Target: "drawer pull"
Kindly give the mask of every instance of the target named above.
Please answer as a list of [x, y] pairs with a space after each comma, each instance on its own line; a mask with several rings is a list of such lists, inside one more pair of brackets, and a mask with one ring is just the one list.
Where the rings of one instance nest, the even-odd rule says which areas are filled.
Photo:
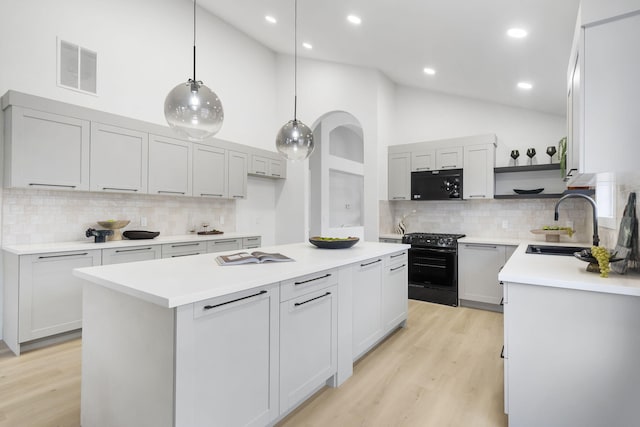
[[404, 253], [398, 253], [400, 254], [392, 255], [391, 254], [390, 258], [395, 258], [400, 256], [404, 256]]
[[233, 300], [218, 304], [214, 305], [207, 305], [203, 307], [203, 310], [208, 310], [212, 309], [229, 304], [240, 301], [255, 297], [261, 295], [265, 294], [267, 293], [266, 289], [261, 291], [255, 294]]
[[403, 265], [393, 268], [390, 269], [391, 272], [394, 271], [401, 269], [407, 266], [405, 265], [407, 264], [401, 264]]
[[136, 192], [139, 190], [137, 189], [122, 188], [108, 187], [103, 187], [102, 190], [107, 191], [125, 191]]
[[279, 174], [272, 173], [271, 176], [276, 177], [281, 177], [281, 175]]
[[239, 199], [244, 199], [244, 196], [242, 195], [234, 195], [231, 197]]
[[182, 257], [187, 256], [198, 255], [202, 253], [198, 252], [195, 252], [193, 253], [183, 254], [175, 255], [171, 255], [172, 258], [178, 257]]
[[206, 197], [206, 196], [211, 197], [221, 197], [224, 195], [220, 194], [216, 194], [204, 193], [200, 193], [201, 196]]
[[175, 244], [171, 245], [171, 247], [175, 248], [184, 247], [193, 246], [197, 246], [200, 244], [198, 243], [186, 243], [182, 244]]
[[38, 259], [58, 258], [62, 257], [81, 256], [85, 256], [89, 254], [86, 252], [82, 253], [77, 253], [67, 254], [57, 255], [43, 256], [39, 256]]
[[500, 356], [503, 360], [505, 358], [504, 353], [504, 346], [503, 344]]
[[361, 264], [360, 263], [361, 267], [363, 267], [368, 266], [374, 264], [375, 264], [382, 261], [383, 260], [379, 259], [378, 260], [367, 263]]
[[500, 306], [504, 306], [504, 297], [502, 297], [500, 302]]
[[254, 173], [262, 175], [266, 175], [266, 172], [262, 171], [257, 171]]
[[[465, 244], [465, 247], [467, 248], [471, 248], [484, 249], [482, 248], [489, 249], [497, 249], [497, 246], [493, 245], [483, 244]], [[476, 196], [472, 196], [470, 197], [474, 197]]]
[[156, 192], [159, 194], [175, 194], [184, 195], [185, 193], [186, 192], [177, 191], [159, 190]]
[[396, 200], [405, 200], [406, 198], [407, 197], [399, 196], [395, 196], [391, 199]]
[[214, 241], [213, 241], [215, 245], [219, 244], [234, 243], [237, 241], [235, 240], [216, 240]]
[[71, 185], [51, 184], [33, 183], [29, 183], [29, 186], [35, 186], [52, 187], [71, 188], [76, 188], [76, 185]]
[[444, 169], [456, 168], [456, 165], [445, 165], [440, 168]]
[[251, 238], [247, 238], [248, 241], [257, 241], [258, 239], [258, 237], [253, 237]]
[[126, 252], [130, 252], [143, 251], [149, 250], [153, 249], [150, 247], [146, 247], [144, 248], [126, 249], [118, 250], [114, 251], [117, 253]]
[[330, 277], [332, 275], [329, 273], [322, 276], [318, 277], [311, 279], [310, 279], [303, 281], [298, 282], [294, 282], [294, 285], [298, 285], [308, 283], [314, 281], [319, 280]]
[[300, 306], [308, 303], [325, 297], [332, 294], [330, 293], [332, 292], [326, 292], [325, 294], [312, 298], [303, 302], [297, 303], [299, 302], [294, 303], [294, 306]]

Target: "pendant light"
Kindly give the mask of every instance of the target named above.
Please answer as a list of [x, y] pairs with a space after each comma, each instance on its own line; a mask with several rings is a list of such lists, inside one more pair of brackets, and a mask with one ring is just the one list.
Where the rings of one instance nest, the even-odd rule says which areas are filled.
[[294, 7], [294, 118], [281, 127], [276, 138], [276, 148], [286, 159], [294, 161], [307, 159], [314, 150], [313, 133], [309, 127], [297, 119], [297, 0], [295, 0]]
[[194, 0], [193, 19], [193, 78], [176, 86], [166, 97], [164, 105], [165, 118], [170, 126], [182, 136], [194, 141], [198, 141], [213, 136], [221, 129], [224, 118], [223, 108], [218, 96], [201, 81], [196, 80], [196, 1]]

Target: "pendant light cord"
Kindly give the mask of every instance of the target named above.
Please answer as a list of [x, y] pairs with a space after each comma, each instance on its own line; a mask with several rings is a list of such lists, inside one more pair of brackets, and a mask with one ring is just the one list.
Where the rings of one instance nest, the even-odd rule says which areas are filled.
[[295, 0], [294, 5], [294, 121], [297, 121], [297, 0]]
[[193, 18], [193, 78], [194, 84], [196, 81], [196, 0], [192, 0], [194, 1]]

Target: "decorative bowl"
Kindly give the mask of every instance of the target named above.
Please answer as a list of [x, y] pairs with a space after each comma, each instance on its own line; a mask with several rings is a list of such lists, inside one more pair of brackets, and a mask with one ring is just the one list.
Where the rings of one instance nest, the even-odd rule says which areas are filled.
[[349, 248], [355, 245], [360, 239], [356, 237], [338, 238], [333, 238], [316, 236], [309, 238], [309, 242], [319, 248], [328, 249], [338, 249]]
[[122, 234], [120, 229], [126, 226], [130, 223], [130, 220], [108, 220], [106, 221], [97, 221], [98, 224], [106, 229], [112, 230], [114, 231], [113, 235], [107, 237], [107, 241], [122, 240]]
[[518, 194], [524, 195], [529, 194], [538, 194], [545, 190], [543, 189], [545, 188], [540, 188], [536, 189], [529, 190], [517, 189], [513, 189], [514, 192]]
[[152, 239], [158, 236], [160, 232], [147, 231], [143, 230], [128, 230], [121, 233], [124, 237], [131, 240]]

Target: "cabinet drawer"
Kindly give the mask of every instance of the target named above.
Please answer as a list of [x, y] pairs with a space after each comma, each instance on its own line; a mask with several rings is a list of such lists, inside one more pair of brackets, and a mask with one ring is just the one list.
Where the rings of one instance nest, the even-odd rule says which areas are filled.
[[215, 240], [207, 242], [207, 252], [211, 253], [214, 252], [230, 251], [234, 250], [238, 250], [242, 248], [242, 239], [225, 239], [223, 240]]
[[251, 249], [258, 248], [261, 246], [261, 237], [259, 236], [254, 236], [250, 237], [247, 237], [243, 238], [243, 248], [247, 249]]
[[146, 246], [125, 248], [102, 249], [102, 264], [105, 265], [115, 264], [158, 259], [161, 257], [161, 249], [159, 245], [150, 245]]
[[400, 264], [407, 263], [408, 261], [408, 253], [405, 249], [405, 251], [394, 253], [386, 257], [385, 258], [385, 266], [394, 266]]
[[203, 254], [207, 252], [207, 242], [179, 242], [181, 243], [163, 244], [162, 247], [162, 258], [168, 258], [175, 257], [192, 255]]
[[254, 289], [251, 289], [233, 294], [201, 301], [194, 304], [194, 309], [193, 313], [194, 319], [200, 318], [206, 316], [212, 316], [222, 311], [233, 309], [242, 305], [255, 303], [257, 301], [271, 298], [274, 293], [274, 287], [277, 285], [269, 285]]
[[338, 282], [338, 269], [332, 269], [303, 276], [293, 279], [281, 282], [281, 289], [280, 294], [282, 302], [306, 294], [310, 292], [319, 290], [329, 286], [336, 285]]

